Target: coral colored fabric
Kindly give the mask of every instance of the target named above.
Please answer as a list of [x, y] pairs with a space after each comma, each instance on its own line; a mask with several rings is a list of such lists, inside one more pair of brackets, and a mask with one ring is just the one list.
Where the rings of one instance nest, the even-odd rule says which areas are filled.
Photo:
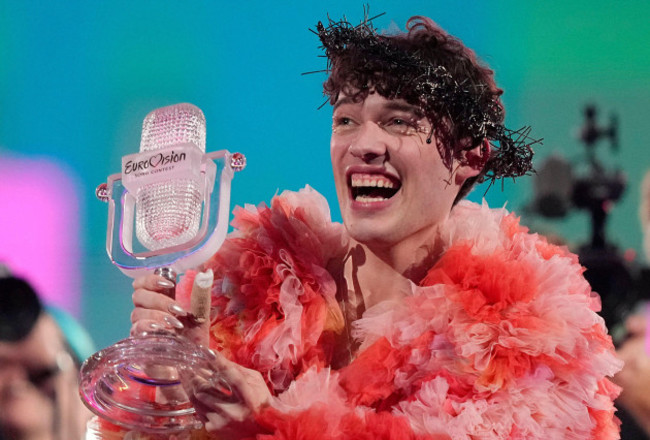
[[[240, 364], [261, 371], [274, 395], [271, 407], [259, 414], [258, 421], [265, 430], [257, 439], [419, 439], [485, 440], [496, 439], [616, 439], [619, 431], [613, 401], [619, 391], [607, 378], [622, 368], [602, 320], [597, 314], [600, 304], [598, 296], [590, 290], [576, 256], [527, 231], [511, 213], [464, 201], [455, 207], [442, 233], [447, 249], [419, 285], [411, 285], [411, 295], [402, 300], [379, 304], [366, 310], [361, 318], [351, 324], [352, 334], [361, 347], [351, 363], [335, 370], [332, 366], [335, 341], [344, 330], [343, 314], [336, 300], [336, 283], [326, 268], [332, 260], [342, 259], [347, 247], [343, 226], [331, 222], [325, 199], [309, 187], [297, 193], [287, 192], [273, 198], [271, 205], [236, 209], [233, 222], [235, 230], [216, 255], [204, 265], [220, 275], [213, 287], [212, 346]], [[188, 303], [193, 276], [190, 272], [180, 285], [179, 299]]]

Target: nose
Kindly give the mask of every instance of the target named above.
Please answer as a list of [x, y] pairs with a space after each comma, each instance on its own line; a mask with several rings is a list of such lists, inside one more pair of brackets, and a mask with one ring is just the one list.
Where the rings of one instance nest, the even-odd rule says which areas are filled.
[[360, 126], [356, 136], [352, 141], [349, 147], [349, 151], [352, 156], [362, 159], [366, 163], [371, 163], [382, 162], [387, 159], [388, 153], [388, 145], [385, 137], [385, 133], [377, 123], [370, 121], [366, 121]]

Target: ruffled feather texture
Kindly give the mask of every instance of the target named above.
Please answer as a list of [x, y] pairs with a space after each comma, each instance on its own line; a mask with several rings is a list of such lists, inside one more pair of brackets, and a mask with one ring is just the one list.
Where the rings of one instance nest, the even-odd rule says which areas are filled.
[[[597, 314], [601, 303], [586, 282], [576, 256], [527, 231], [512, 214], [463, 201], [455, 207], [442, 233], [447, 249], [419, 286], [412, 285], [412, 295], [404, 300], [378, 304], [353, 323], [353, 336], [362, 344], [356, 360], [336, 372], [328, 369], [335, 335], [342, 330], [343, 318], [335, 299], [335, 283], [325, 268], [330, 259], [340, 258], [346, 246], [340, 225], [331, 224], [324, 199], [309, 188], [298, 193], [283, 193], [266, 206], [236, 210], [233, 225], [238, 229], [206, 265], [224, 277], [214, 283], [213, 300], [212, 346], [243, 365], [262, 371], [277, 397], [258, 419], [268, 432], [257, 437], [265, 439], [550, 439], [615, 439], [619, 433], [612, 402], [619, 390], [606, 379], [621, 368], [602, 320]], [[191, 274], [183, 283], [186, 302], [191, 284]]]
[[[312, 365], [325, 366], [329, 355], [326, 341], [342, 330], [344, 323], [342, 314], [336, 300], [336, 284], [325, 268], [328, 260], [341, 254], [345, 248], [342, 225], [332, 223], [326, 199], [308, 186], [299, 192], [285, 192], [273, 198], [270, 207], [263, 205], [235, 209], [232, 224], [235, 229], [218, 252], [204, 266], [223, 276], [214, 283], [212, 304], [214, 314], [211, 347], [221, 351], [233, 360], [247, 367], [262, 371], [272, 389], [277, 391], [285, 389], [298, 373]], [[179, 286], [179, 301], [188, 304], [194, 274], [189, 273]]]
[[351, 407], [346, 391], [339, 384], [339, 374], [327, 368], [319, 371], [314, 367], [307, 371], [273, 402], [272, 406], [261, 413], [257, 420], [259, 424], [267, 429], [271, 433], [257, 436], [258, 439], [309, 440], [324, 440], [328, 439], [347, 440], [388, 440], [392, 439], [409, 440], [446, 440], [450, 438], [445, 435], [435, 436], [415, 434], [405, 418], [393, 416], [389, 411], [378, 412], [362, 406]]
[[454, 210], [445, 230], [446, 252], [402, 306], [383, 305], [367, 311], [363, 318], [355, 323], [355, 335], [366, 342], [389, 340], [394, 350], [410, 352], [411, 358], [395, 372], [394, 389], [410, 397], [398, 403], [395, 413], [408, 417], [416, 432], [446, 432], [454, 439], [554, 438], [563, 439], [616, 438], [619, 432], [612, 401], [619, 391], [604, 377], [613, 375], [622, 365], [616, 358], [603, 321], [596, 313], [600, 303], [590, 289], [575, 256], [535, 235], [528, 234], [515, 217], [502, 210], [491, 211], [486, 207], [463, 202]]

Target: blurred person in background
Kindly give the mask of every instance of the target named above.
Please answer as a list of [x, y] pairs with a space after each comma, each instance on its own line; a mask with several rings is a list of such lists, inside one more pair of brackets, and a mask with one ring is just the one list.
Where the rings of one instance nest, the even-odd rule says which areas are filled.
[[[636, 312], [626, 320], [625, 325], [627, 332], [627, 338], [619, 347], [617, 351], [619, 356], [625, 363], [624, 368], [614, 377], [614, 381], [623, 388], [617, 402], [634, 417], [636, 422], [646, 432], [646, 438], [650, 437], [650, 330], [648, 326], [650, 314], [650, 303], [646, 300], [639, 305]], [[640, 216], [641, 226], [644, 238], [644, 249], [647, 261], [650, 261], [650, 172], [647, 172], [641, 185]], [[646, 286], [646, 291], [650, 290], [650, 286]]]
[[78, 371], [83, 360], [95, 350], [88, 335], [74, 319], [66, 313], [56, 308], [44, 307], [33, 288], [25, 280], [8, 275], [8, 271], [0, 266], [0, 327], [0, 440], [78, 440], [83, 438], [86, 423], [91, 414], [84, 406], [78, 394]]
[[644, 237], [644, 248], [646, 259], [650, 263], [650, 171], [647, 171], [641, 186], [641, 196], [639, 212], [642, 230]]

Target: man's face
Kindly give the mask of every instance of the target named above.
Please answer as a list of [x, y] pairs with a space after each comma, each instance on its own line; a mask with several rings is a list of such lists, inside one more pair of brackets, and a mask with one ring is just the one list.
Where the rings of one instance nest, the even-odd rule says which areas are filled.
[[64, 378], [60, 369], [61, 358], [59, 353], [65, 353], [59, 329], [49, 316], [42, 315], [28, 336], [23, 340], [16, 342], [8, 342], [0, 341], [0, 429], [10, 433], [10, 438], [24, 439], [33, 438], [51, 438], [53, 432], [55, 396]]
[[331, 142], [331, 156], [338, 199], [344, 223], [352, 238], [367, 245], [383, 247], [392, 246], [405, 240], [424, 241], [447, 217], [462, 183], [443, 165], [433, 136], [431, 143], [425, 142], [431, 130], [431, 125], [418, 108], [400, 99], [390, 100], [371, 92], [363, 102], [356, 103], [343, 95], [334, 106]]

